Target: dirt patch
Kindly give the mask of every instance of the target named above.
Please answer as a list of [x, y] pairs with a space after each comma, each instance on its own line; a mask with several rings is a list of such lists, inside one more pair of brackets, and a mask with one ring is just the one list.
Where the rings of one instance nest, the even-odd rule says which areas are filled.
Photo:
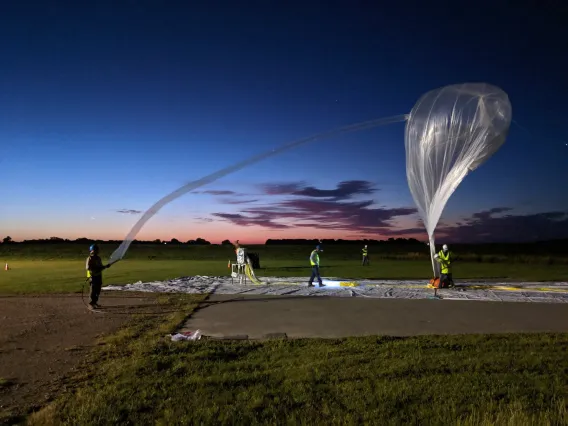
[[14, 419], [44, 405], [55, 397], [61, 389], [65, 375], [77, 369], [87, 352], [97, 344], [97, 338], [114, 332], [136, 313], [153, 314], [159, 310], [155, 295], [142, 294], [128, 295], [102, 294], [101, 302], [104, 306], [99, 313], [90, 312], [84, 305], [80, 295], [14, 296], [0, 297], [0, 424], [8, 421], [13, 424]]

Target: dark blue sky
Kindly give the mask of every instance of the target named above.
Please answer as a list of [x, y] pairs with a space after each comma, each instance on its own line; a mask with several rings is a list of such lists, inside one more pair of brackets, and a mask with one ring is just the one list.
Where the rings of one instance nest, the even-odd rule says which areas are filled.
[[[0, 197], [11, 201], [0, 206], [0, 231], [16, 239], [51, 236], [119, 238], [126, 234], [141, 211], [178, 186], [259, 152], [292, 140], [355, 122], [408, 112], [420, 96], [428, 90], [455, 83], [484, 80], [507, 91], [513, 107], [513, 119], [531, 133], [513, 125], [507, 143], [488, 163], [466, 178], [448, 203], [442, 219], [447, 225], [461, 220], [462, 226], [447, 231], [449, 239], [517, 239], [520, 220], [531, 238], [568, 237], [568, 198], [566, 194], [568, 141], [567, 118], [568, 12], [553, 2], [533, 2], [534, 6], [505, 7], [491, 2], [429, 5], [421, 2], [282, 2], [54, 1], [18, 1], [0, 5], [0, 133], [3, 182]], [[191, 194], [167, 207], [142, 231], [141, 237], [193, 239], [199, 234], [214, 240], [249, 235], [252, 240], [269, 236], [327, 237], [417, 235], [415, 215], [396, 210], [414, 207], [406, 182], [404, 158], [404, 123], [313, 144], [249, 168], [204, 189], [248, 194], [247, 203], [213, 194]], [[347, 194], [349, 201], [316, 197], [339, 205], [306, 204], [312, 193], [297, 188], [335, 189], [342, 181], [369, 182], [376, 190]], [[341, 211], [336, 232], [319, 225], [316, 218], [327, 211]], [[265, 184], [296, 184], [294, 193], [269, 193]], [[507, 208], [508, 214], [476, 215], [494, 208]], [[374, 201], [372, 205], [351, 206], [354, 199]], [[489, 238], [483, 229], [493, 227]]]

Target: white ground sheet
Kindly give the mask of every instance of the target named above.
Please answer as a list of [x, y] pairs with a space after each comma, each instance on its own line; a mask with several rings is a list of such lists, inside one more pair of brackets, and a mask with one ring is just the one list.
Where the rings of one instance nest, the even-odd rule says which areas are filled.
[[[139, 282], [125, 285], [107, 286], [102, 290], [118, 291], [193, 293], [271, 295], [326, 296], [384, 298], [429, 299], [434, 297], [434, 290], [426, 287], [427, 280], [357, 280], [338, 278], [323, 279], [324, 286], [307, 287], [307, 277], [258, 277], [262, 284], [256, 285], [248, 281], [241, 285], [236, 278], [232, 280], [230, 276], [190, 276], [165, 281], [147, 282]], [[568, 282], [514, 282], [456, 281], [456, 289], [439, 289], [436, 294], [443, 299], [452, 300], [470, 300], [560, 303], [568, 303]], [[340, 282], [353, 282], [358, 285], [354, 287], [341, 287]]]

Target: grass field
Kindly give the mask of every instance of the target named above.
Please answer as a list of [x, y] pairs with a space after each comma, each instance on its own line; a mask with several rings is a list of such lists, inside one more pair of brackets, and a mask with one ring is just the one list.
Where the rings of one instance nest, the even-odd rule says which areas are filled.
[[[62, 260], [29, 261], [25, 260], [16, 260], [9, 263], [11, 271], [0, 271], [0, 294], [52, 293], [75, 292], [79, 291], [86, 278], [84, 261]], [[125, 284], [140, 281], [162, 280], [194, 275], [228, 275], [227, 260], [125, 260], [117, 263], [104, 272], [104, 284]], [[324, 260], [322, 255], [322, 276], [355, 279], [425, 279], [425, 284], [432, 274], [430, 263], [422, 261], [402, 261], [384, 260], [375, 262], [369, 267], [363, 267], [352, 261]], [[454, 280], [467, 279], [489, 279], [531, 281], [564, 281], [568, 279], [568, 265], [492, 264], [463, 263], [455, 266]], [[261, 269], [257, 271], [257, 276], [304, 276], [309, 277], [311, 270], [304, 262], [283, 260], [264, 260]]]
[[[164, 308], [159, 316], [135, 316], [125, 328], [102, 341], [67, 381], [66, 390], [52, 403], [30, 417], [31, 425], [70, 424], [362, 424], [426, 424], [497, 425], [568, 424], [566, 402], [568, 398], [568, 334], [440, 336], [399, 338], [381, 336], [330, 340], [312, 339], [257, 342], [170, 342], [164, 335], [175, 331], [204, 295], [169, 295], [160, 297]], [[1, 252], [1, 260], [9, 262], [12, 270], [0, 272], [0, 294], [26, 294], [79, 292], [85, 279], [85, 248], [71, 245], [62, 248], [31, 246]], [[235, 256], [228, 247], [134, 247], [125, 259], [105, 271], [105, 284], [119, 284], [166, 279], [191, 275], [228, 275], [227, 260]], [[370, 267], [360, 266], [358, 247], [351, 250], [335, 247], [321, 254], [323, 276], [359, 278], [431, 278], [429, 258], [400, 253], [392, 257], [374, 256]], [[562, 262], [482, 262], [464, 261], [455, 264], [455, 280], [481, 278], [511, 280], [568, 280], [568, 266]], [[309, 276], [309, 247], [258, 247], [262, 268], [257, 272], [259, 276]], [[103, 246], [103, 260], [116, 247]], [[0, 378], [0, 392], [6, 382]]]
[[[85, 279], [85, 261], [87, 254], [84, 246], [73, 244], [56, 245], [14, 245], [2, 248], [0, 260], [9, 264], [11, 271], [0, 271], [0, 294], [17, 293], [45, 293], [78, 292]], [[228, 275], [227, 261], [235, 257], [230, 247], [212, 246], [195, 246], [133, 245], [126, 258], [105, 271], [105, 284], [123, 284], [141, 281], [162, 280], [191, 275]], [[320, 255], [323, 276], [353, 279], [421, 279], [428, 280], [432, 274], [430, 260], [426, 257], [418, 259], [410, 254], [398, 253], [399, 258], [386, 258], [384, 254], [371, 257], [371, 267], [360, 266], [359, 247], [341, 247], [333, 246]], [[568, 264], [560, 262], [549, 264], [541, 262], [476, 262], [463, 260], [455, 263], [454, 279], [494, 279], [508, 281], [568, 281]], [[261, 267], [256, 273], [260, 276], [309, 276], [311, 272], [308, 260], [310, 247], [257, 246], [250, 249], [260, 254]], [[102, 258], [108, 258], [116, 246], [102, 245]]]
[[[383, 337], [352, 338], [337, 340], [311, 339], [292, 341], [242, 342], [170, 342], [163, 337], [183, 320], [184, 314], [165, 313], [159, 320], [139, 318], [121, 332], [105, 340], [105, 345], [96, 350], [73, 381], [74, 386], [54, 403], [31, 417], [31, 425], [68, 424], [326, 424], [430, 424], [497, 425], [565, 424], [568, 419], [566, 404], [568, 396], [568, 335], [452, 336], [403, 338]], [[200, 296], [164, 297], [164, 307], [195, 306]]]
[[[452, 246], [453, 254], [465, 263], [501, 264], [568, 265], [568, 252], [566, 248], [567, 243], [549, 248], [536, 246], [509, 245], [501, 246]], [[235, 257], [231, 246], [210, 245], [206, 246], [194, 246], [170, 244], [144, 244], [132, 243], [126, 255], [127, 260], [224, 260]], [[87, 256], [88, 244], [71, 243], [0, 244], [0, 260], [82, 260]], [[428, 247], [420, 245], [370, 245], [369, 249], [371, 261], [392, 260], [403, 261], [414, 260], [429, 263], [430, 255]], [[262, 262], [277, 260], [305, 264], [313, 247], [309, 245], [252, 245], [247, 247], [249, 251], [258, 253]], [[349, 261], [357, 264], [360, 260], [362, 246], [358, 244], [324, 245], [324, 251], [321, 255], [322, 262]], [[107, 258], [119, 245], [111, 243], [100, 243], [102, 258]]]

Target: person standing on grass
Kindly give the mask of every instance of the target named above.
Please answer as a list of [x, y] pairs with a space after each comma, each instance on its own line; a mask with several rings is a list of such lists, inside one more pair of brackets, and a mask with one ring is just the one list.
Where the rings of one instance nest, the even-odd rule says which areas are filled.
[[368, 247], [366, 244], [362, 250], [362, 254], [363, 258], [362, 265], [369, 265], [368, 248]]
[[110, 267], [110, 264], [104, 265], [99, 255], [99, 248], [97, 244], [94, 244], [89, 247], [90, 253], [86, 263], [87, 276], [90, 283], [90, 296], [89, 309], [98, 308], [102, 307], [98, 303], [98, 301], [102, 287], [102, 271]]
[[315, 249], [311, 252], [310, 259], [310, 263], [312, 267], [312, 272], [311, 276], [309, 280], [308, 287], [314, 287], [313, 282], [314, 278], [318, 278], [319, 287], [325, 286], [322, 281], [319, 270], [319, 252], [322, 251], [320, 245], [317, 245]]
[[434, 256], [437, 262], [440, 263], [440, 274], [441, 272], [440, 281], [440, 287], [454, 287], [454, 284], [452, 276], [451, 263], [453, 260], [453, 253], [449, 251], [448, 245], [444, 244], [442, 250]]

